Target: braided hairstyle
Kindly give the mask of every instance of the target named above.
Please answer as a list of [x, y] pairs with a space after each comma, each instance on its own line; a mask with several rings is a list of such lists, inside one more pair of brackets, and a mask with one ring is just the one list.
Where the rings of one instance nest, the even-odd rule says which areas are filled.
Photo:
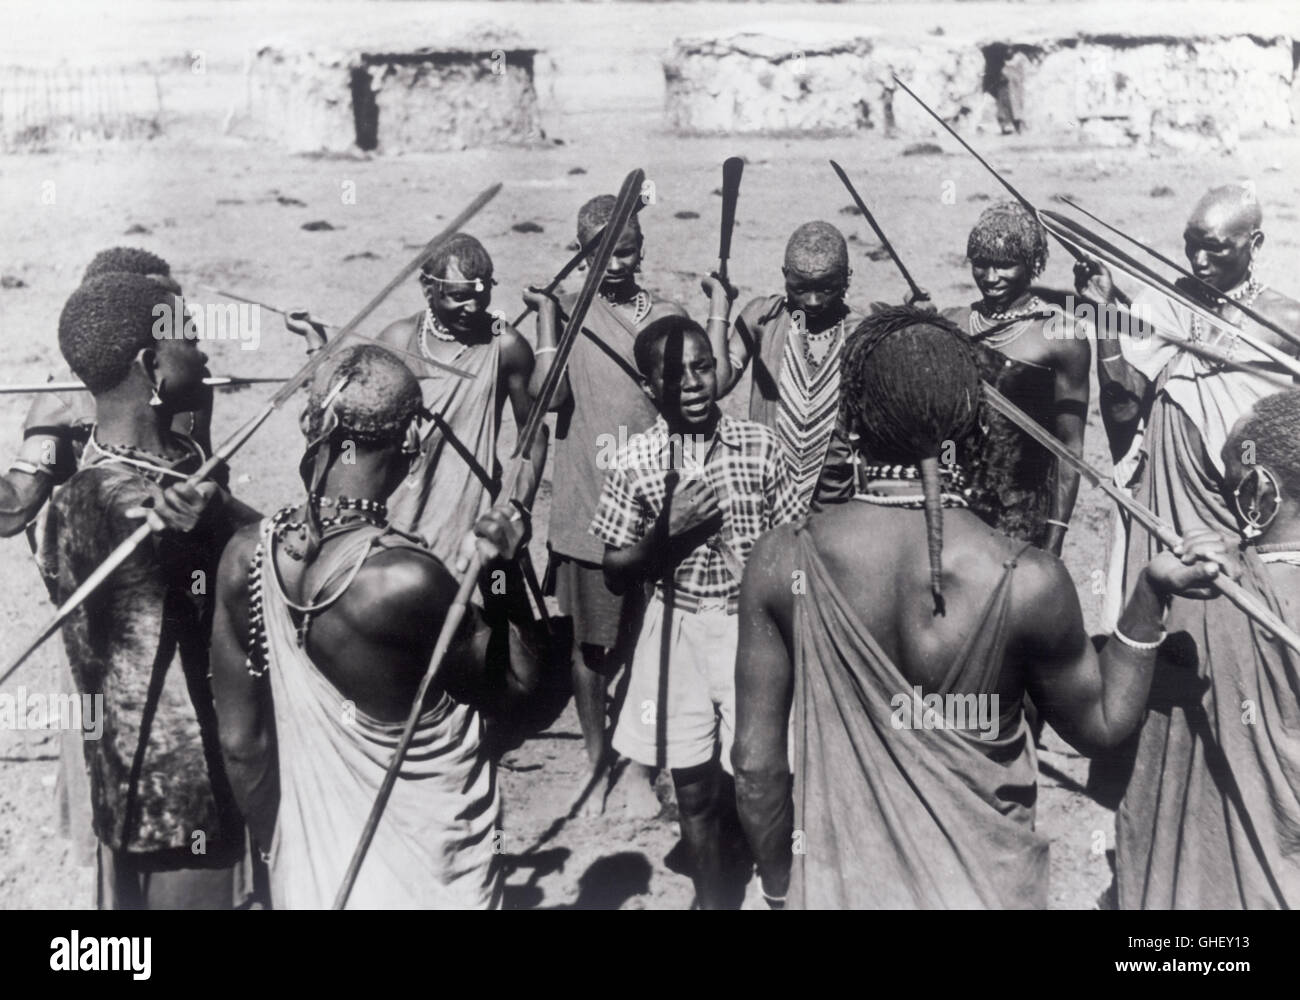
[[943, 614], [942, 581], [942, 517], [938, 457], [946, 442], [955, 442], [967, 436], [977, 419], [980, 400], [980, 374], [969, 338], [947, 319], [906, 305], [885, 308], [862, 321], [846, 342], [841, 364], [841, 399], [849, 431], [857, 434], [861, 451], [880, 463], [919, 464], [923, 484], [931, 581], [936, 614]]
[[1034, 215], [1019, 202], [1004, 200], [994, 204], [982, 212], [968, 238], [967, 257], [971, 262], [982, 261], [998, 264], [1024, 264], [1031, 279], [1039, 276], [1045, 267], [1048, 257], [1047, 233]]

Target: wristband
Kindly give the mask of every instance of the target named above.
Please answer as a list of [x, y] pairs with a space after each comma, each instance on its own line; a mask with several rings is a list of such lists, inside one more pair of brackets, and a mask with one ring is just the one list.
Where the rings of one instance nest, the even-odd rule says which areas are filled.
[[547, 353], [553, 353], [558, 351], [558, 346], [554, 345], [543, 347], [534, 349], [534, 355], [537, 356]]
[[1049, 518], [1044, 520], [1046, 524], [1057, 526], [1068, 531], [1069, 523], [1058, 520]]
[[707, 322], [711, 322], [715, 320], [719, 320], [730, 323], [729, 317], [725, 315], [711, 314], [708, 317]]
[[15, 458], [9, 465], [9, 472], [19, 471], [33, 476], [40, 475], [49, 475], [48, 470], [43, 469], [36, 465], [23, 459]]
[[1103, 364], [1107, 364], [1115, 362], [1122, 362], [1125, 360], [1122, 352], [1121, 353], [1108, 357], [1102, 357], [1098, 353], [1098, 358]]

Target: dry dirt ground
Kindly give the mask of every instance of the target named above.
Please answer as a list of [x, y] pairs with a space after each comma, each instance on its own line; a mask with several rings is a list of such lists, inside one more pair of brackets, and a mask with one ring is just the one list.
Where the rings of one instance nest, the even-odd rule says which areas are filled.
[[[964, 260], [965, 236], [978, 213], [1000, 191], [978, 165], [943, 140], [941, 153], [904, 156], [905, 144], [876, 138], [683, 139], [664, 133], [656, 113], [586, 115], [546, 146], [385, 158], [288, 158], [273, 148], [227, 139], [203, 123], [179, 121], [155, 142], [0, 158], [0, 200], [7, 226], [0, 252], [3, 382], [42, 380], [63, 370], [55, 337], [59, 309], [96, 249], [122, 243], [146, 246], [167, 256], [193, 303], [216, 301], [205, 286], [227, 289], [283, 306], [306, 306], [336, 324], [358, 309], [441, 225], [489, 181], [504, 181], [502, 194], [468, 227], [494, 254], [499, 282], [496, 304], [514, 313], [521, 285], [545, 279], [568, 255], [577, 207], [592, 194], [614, 190], [626, 171], [641, 166], [655, 183], [656, 202], [644, 212], [646, 284], [704, 314], [697, 277], [715, 264], [719, 165], [728, 154], [747, 157], [731, 271], [744, 296], [778, 291], [780, 254], [790, 230], [807, 219], [826, 218], [841, 226], [852, 242], [854, 301], [901, 299], [903, 284], [888, 263], [869, 254], [877, 245], [825, 162], [832, 156], [848, 168], [909, 267], [942, 306], [969, 300], [973, 290]], [[533, 736], [505, 756], [501, 772], [510, 906], [680, 908], [690, 904], [690, 883], [662, 863], [677, 839], [669, 786], [659, 781], [664, 813], [652, 820], [631, 820], [616, 788], [603, 818], [558, 821], [584, 761], [575, 716], [557, 675], [553, 710], [543, 713]], [[1235, 158], [1153, 158], [1144, 153], [1050, 147], [1026, 137], [983, 137], [979, 143], [1031, 198], [1047, 203], [1065, 193], [1176, 256], [1185, 213], [1207, 185], [1252, 177], [1266, 209], [1266, 280], [1295, 294], [1291, 264], [1300, 245], [1299, 186], [1292, 169], [1300, 144], [1291, 139], [1248, 140]], [[35, 732], [0, 732], [0, 908], [90, 906], [88, 872], [72, 865], [54, 814], [55, 743]], [[1041, 763], [1038, 824], [1052, 840], [1051, 907], [1091, 908], [1111, 879], [1098, 836], [1113, 848], [1113, 815], [1081, 793], [1087, 764], [1051, 733]], [[302, 443], [292, 413], [274, 417], [234, 461], [233, 484], [241, 497], [268, 512], [298, 495], [295, 467]], [[0, 541], [0, 661], [7, 661], [50, 611], [24, 539]], [[1093, 573], [1104, 565], [1105, 497], [1083, 490], [1064, 557], [1080, 589], [1090, 627], [1097, 625]], [[220, 342], [206, 344], [214, 373], [289, 374], [302, 360], [299, 343], [283, 332], [278, 317], [264, 312], [258, 351]], [[270, 394], [264, 386], [219, 396], [213, 436], [228, 432]], [[7, 686], [50, 691], [55, 659], [46, 649], [35, 656]], [[366, 325], [370, 332], [421, 306], [414, 281], [395, 294]], [[0, 396], [0, 440], [16, 448], [27, 397]], [[1108, 467], [1095, 402], [1089, 425], [1088, 458]], [[1047, 283], [1064, 288], [1069, 272], [1058, 251], [1048, 266]], [[543, 566], [547, 504], [540, 506], [533, 557]], [[735, 414], [749, 394], [746, 382], [724, 404]], [[302, 225], [320, 219], [334, 228], [307, 232]], [[512, 225], [535, 222], [541, 231], [514, 232]], [[355, 204], [340, 198], [347, 184], [355, 185]]]

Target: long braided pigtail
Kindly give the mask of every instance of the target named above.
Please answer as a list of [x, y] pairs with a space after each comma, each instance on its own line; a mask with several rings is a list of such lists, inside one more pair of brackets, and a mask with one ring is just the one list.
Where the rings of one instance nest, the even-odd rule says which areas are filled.
[[919, 461], [923, 492], [932, 593], [935, 605], [934, 614], [940, 617], [946, 613], [942, 592], [942, 555], [943, 521], [938, 456], [928, 456]]

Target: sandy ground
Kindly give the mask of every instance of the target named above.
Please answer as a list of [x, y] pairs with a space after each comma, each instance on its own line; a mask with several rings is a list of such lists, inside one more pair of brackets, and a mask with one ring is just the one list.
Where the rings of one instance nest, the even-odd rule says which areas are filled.
[[[641, 216], [646, 233], [645, 282], [704, 316], [697, 277], [715, 264], [720, 162], [730, 154], [747, 157], [731, 271], [744, 297], [778, 290], [780, 253], [791, 229], [812, 217], [833, 220], [848, 233], [854, 256], [853, 300], [899, 300], [903, 287], [861, 219], [844, 211], [849, 200], [825, 162], [832, 156], [847, 167], [916, 277], [943, 306], [969, 300], [974, 293], [963, 261], [966, 232], [997, 187], [973, 162], [958, 152], [903, 156], [904, 144], [875, 139], [683, 139], [665, 134], [653, 110], [583, 115], [546, 146], [385, 158], [287, 158], [273, 148], [223, 138], [207, 119], [177, 120], [166, 137], [151, 142], [0, 159], [0, 205], [8, 225], [0, 256], [4, 326], [3, 381], [32, 381], [63, 372], [55, 338], [59, 310], [95, 250], [120, 243], [148, 246], [168, 257], [193, 303], [217, 301], [205, 286], [228, 289], [285, 307], [309, 305], [318, 316], [342, 323], [451, 216], [489, 181], [504, 181], [503, 193], [468, 227], [494, 254], [499, 282], [496, 304], [514, 314], [522, 284], [547, 278], [568, 255], [578, 205], [595, 193], [614, 190], [627, 170], [640, 165], [655, 183], [656, 203]], [[584, 762], [575, 714], [563, 701], [563, 677], [554, 677], [552, 710], [543, 712], [534, 736], [504, 758], [505, 846], [512, 868], [507, 903], [523, 907], [679, 908], [690, 904], [690, 882], [662, 864], [677, 838], [669, 786], [659, 783], [666, 811], [654, 820], [631, 820], [616, 788], [604, 817], [557, 822]], [[1248, 140], [1235, 158], [1154, 158], [1142, 153], [1047, 147], [1028, 138], [985, 137], [982, 147], [1037, 201], [1065, 193], [1177, 256], [1185, 213], [1207, 185], [1254, 177], [1268, 218], [1264, 279], [1295, 293], [1290, 264], [1300, 243], [1300, 183], [1284, 168], [1300, 151], [1297, 140]], [[38, 732], [0, 732], [0, 908], [79, 907], [90, 904], [88, 872], [72, 866], [54, 816], [55, 743]], [[1053, 908], [1091, 908], [1111, 879], [1107, 859], [1095, 846], [1113, 847], [1113, 816], [1081, 793], [1087, 764], [1049, 733], [1040, 782], [1039, 825], [1053, 841], [1050, 900]], [[267, 511], [297, 496], [294, 466], [302, 445], [293, 412], [275, 417], [235, 459], [233, 482], [242, 498]], [[24, 539], [0, 541], [0, 662], [13, 654], [50, 611]], [[1105, 498], [1083, 491], [1064, 553], [1093, 628], [1099, 600], [1091, 581], [1104, 564]], [[289, 374], [302, 361], [299, 344], [266, 312], [258, 351], [220, 342], [206, 345], [214, 373]], [[214, 432], [220, 438], [270, 394], [263, 386], [219, 397]], [[366, 325], [371, 332], [421, 305], [413, 282], [396, 293]], [[9, 684], [50, 691], [55, 658], [43, 649]], [[16, 445], [27, 398], [0, 396], [0, 439]], [[1094, 402], [1086, 451], [1092, 462], [1108, 467]], [[534, 545], [536, 563], [543, 565], [546, 509], [542, 503]], [[1056, 252], [1046, 282], [1064, 287], [1069, 271]], [[724, 404], [738, 414], [748, 393], [747, 381]], [[304, 232], [303, 225], [320, 219], [334, 229]], [[535, 222], [541, 232], [514, 233], [512, 225]], [[347, 183], [355, 185], [355, 205], [340, 198]]]

